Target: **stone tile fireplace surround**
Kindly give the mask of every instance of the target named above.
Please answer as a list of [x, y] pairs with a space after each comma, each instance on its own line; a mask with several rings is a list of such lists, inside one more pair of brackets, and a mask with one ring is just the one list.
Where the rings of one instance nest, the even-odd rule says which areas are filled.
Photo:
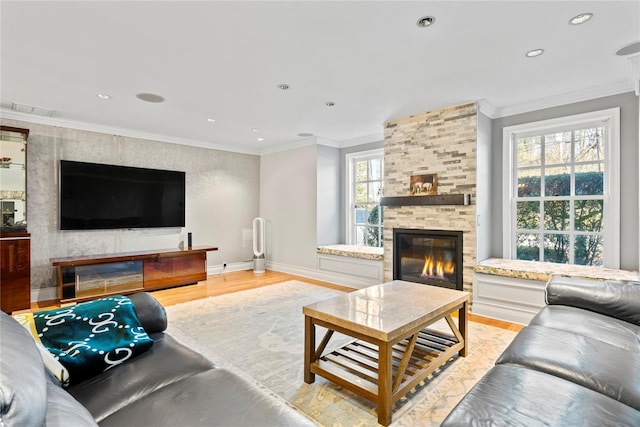
[[472, 290], [473, 274], [476, 263], [476, 208], [475, 204], [476, 188], [477, 102], [472, 102], [385, 122], [384, 157], [384, 197], [409, 196], [411, 175], [437, 174], [437, 190], [439, 195], [456, 194], [471, 194], [471, 205], [395, 206], [386, 206], [384, 213], [384, 276], [386, 281], [393, 280], [393, 230], [397, 228], [461, 231], [463, 235], [463, 287], [467, 292]]

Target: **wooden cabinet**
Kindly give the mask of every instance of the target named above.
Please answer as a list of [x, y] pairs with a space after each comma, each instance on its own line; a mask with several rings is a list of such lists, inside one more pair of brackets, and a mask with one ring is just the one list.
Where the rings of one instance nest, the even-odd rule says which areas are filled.
[[206, 280], [206, 251], [194, 252], [196, 253], [161, 254], [156, 257], [144, 260], [144, 289], [146, 290], [163, 288], [180, 285], [187, 283], [195, 283], [199, 281]]
[[58, 291], [61, 302], [70, 302], [93, 299], [109, 295], [131, 293], [141, 291], [154, 290], [195, 283], [207, 279], [206, 252], [218, 250], [214, 247], [198, 246], [190, 249], [174, 249], [131, 252], [125, 253], [51, 259], [52, 265], [57, 268]]
[[27, 163], [26, 150], [29, 131], [25, 129], [4, 126], [0, 126], [0, 250], [1, 254], [0, 289], [0, 304], [2, 311], [9, 312], [30, 309], [30, 236], [27, 231], [26, 192], [26, 167]]
[[20, 236], [0, 237], [0, 261], [1, 265], [0, 274], [0, 303], [2, 311], [9, 313], [14, 311], [30, 309], [30, 236], [25, 233]]

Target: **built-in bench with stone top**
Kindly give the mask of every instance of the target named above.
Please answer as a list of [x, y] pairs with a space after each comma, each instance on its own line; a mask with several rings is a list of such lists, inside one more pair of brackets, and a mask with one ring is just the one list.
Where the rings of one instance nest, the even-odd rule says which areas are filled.
[[544, 289], [546, 283], [552, 276], [561, 276], [616, 281], [636, 281], [640, 280], [639, 272], [598, 267], [533, 261], [514, 260], [498, 258], [490, 258], [478, 263], [474, 272], [472, 313], [479, 315], [526, 325], [545, 304]]

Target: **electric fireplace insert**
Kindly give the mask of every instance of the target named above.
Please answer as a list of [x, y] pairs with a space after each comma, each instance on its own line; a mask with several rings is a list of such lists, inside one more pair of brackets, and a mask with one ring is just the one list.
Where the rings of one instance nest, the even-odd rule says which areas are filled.
[[463, 291], [462, 272], [462, 255], [463, 235], [462, 231], [410, 229], [393, 229], [393, 280], [401, 280], [439, 286]]

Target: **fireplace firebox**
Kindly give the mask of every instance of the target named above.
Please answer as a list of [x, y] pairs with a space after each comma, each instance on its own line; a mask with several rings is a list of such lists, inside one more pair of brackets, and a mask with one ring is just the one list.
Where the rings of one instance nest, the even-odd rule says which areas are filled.
[[439, 286], [463, 291], [462, 270], [463, 259], [462, 255], [463, 235], [462, 231], [410, 229], [393, 229], [393, 280], [401, 280]]

